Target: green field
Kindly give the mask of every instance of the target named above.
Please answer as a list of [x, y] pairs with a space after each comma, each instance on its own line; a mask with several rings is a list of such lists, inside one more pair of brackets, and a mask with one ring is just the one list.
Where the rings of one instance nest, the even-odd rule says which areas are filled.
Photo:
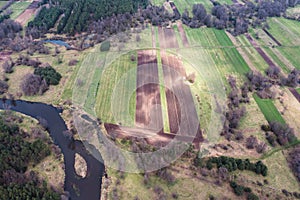
[[226, 4], [230, 5], [233, 4], [232, 0], [217, 0], [218, 3], [222, 4]]
[[296, 89], [299, 94], [300, 94], [300, 88], [298, 88]]
[[265, 71], [269, 66], [257, 51], [251, 44], [248, 39], [247, 39], [245, 35], [239, 35], [239, 36], [235, 38], [237, 38], [237, 40], [242, 47], [242, 49], [244, 52], [248, 57], [251, 61], [257, 70], [263, 73], [265, 73]]
[[28, 6], [32, 3], [28, 1], [19, 1], [14, 3], [8, 8], [11, 9], [13, 13], [12, 13], [10, 17], [12, 19], [16, 19]]
[[213, 4], [208, 0], [173, 0], [173, 1], [181, 14], [183, 13], [186, 8], [189, 12], [191, 17], [192, 15], [192, 8], [194, 4], [198, 4], [199, 3], [203, 4], [206, 9], [207, 13], [210, 13], [213, 6]]
[[151, 3], [154, 5], [158, 5], [156, 6], [164, 5], [162, 4], [166, 1], [164, 0], [151, 0]]
[[0, 8], [1, 8], [9, 1], [0, 1]]
[[135, 95], [136, 83], [136, 73], [137, 61], [130, 61], [131, 54], [136, 56], [136, 52], [132, 52], [122, 56], [114, 61], [111, 65], [105, 68], [103, 72], [93, 76], [100, 80], [98, 90], [96, 85], [96, 92], [98, 91], [95, 108], [97, 116], [102, 120], [106, 122], [117, 123], [125, 124], [129, 126], [133, 126], [135, 121], [135, 111], [136, 99]]
[[277, 48], [281, 53], [284, 56], [292, 63], [292, 65], [298, 69], [300, 69], [299, 62], [300, 64], [300, 59], [298, 55], [300, 50], [300, 23], [296, 21], [286, 19], [282, 18], [272, 18], [268, 20], [270, 27], [269, 31], [277, 40], [281, 42], [282, 46]]
[[300, 33], [300, 22], [283, 18], [272, 18], [268, 20], [268, 22], [270, 27], [269, 31], [275, 38], [281, 42], [283, 46], [294, 46], [300, 44], [300, 37], [299, 39]]
[[186, 29], [188, 39], [190, 44], [193, 44], [194, 48], [191, 49], [192, 52], [196, 48], [202, 48], [200, 49], [206, 48], [205, 52], [210, 54], [210, 56], [214, 61], [214, 62], [221, 70], [223, 75], [226, 75], [230, 73], [237, 73], [241, 75], [245, 74], [250, 70], [248, 66], [244, 60], [234, 46], [229, 38], [223, 30], [220, 30], [209, 28], [191, 29], [185, 26], [185, 31]]
[[291, 70], [290, 68], [292, 67], [290, 63], [289, 65], [285, 63], [282, 59], [283, 59], [285, 58], [280, 59], [279, 56], [283, 56], [278, 50], [276, 47], [275, 49], [268, 47], [263, 47], [262, 49], [268, 54], [277, 65], [279, 67], [283, 70], [286, 74], [290, 72]]
[[275, 106], [272, 100], [268, 99], [262, 99], [260, 98], [256, 95], [254, 95], [254, 98], [259, 107], [261, 111], [262, 112], [269, 123], [272, 122], [276, 121], [281, 123], [284, 124], [285, 124], [285, 120], [284, 120], [279, 112]]

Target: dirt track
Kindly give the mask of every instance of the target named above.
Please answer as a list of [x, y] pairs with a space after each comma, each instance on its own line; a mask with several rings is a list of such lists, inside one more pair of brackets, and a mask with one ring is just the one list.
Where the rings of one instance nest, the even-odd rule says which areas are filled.
[[197, 113], [195, 107], [191, 91], [189, 87], [185, 82], [184, 79], [186, 75], [185, 70], [182, 63], [179, 59], [172, 55], [167, 55], [163, 52], [161, 53], [163, 68], [164, 80], [165, 80], [166, 92], [168, 108], [168, 112], [170, 128], [171, 132], [179, 135], [188, 136], [193, 136], [197, 133], [195, 140], [198, 142], [203, 140], [200, 128], [200, 125]]
[[136, 126], [142, 128], [151, 129], [159, 132], [163, 130], [163, 125], [161, 105], [160, 94], [158, 71], [156, 52], [155, 50], [142, 50], [138, 52], [137, 82], [136, 99]]
[[179, 47], [176, 36], [173, 29], [172, 28], [158, 27], [158, 31], [159, 35], [160, 46], [162, 49], [171, 48], [179, 48]]

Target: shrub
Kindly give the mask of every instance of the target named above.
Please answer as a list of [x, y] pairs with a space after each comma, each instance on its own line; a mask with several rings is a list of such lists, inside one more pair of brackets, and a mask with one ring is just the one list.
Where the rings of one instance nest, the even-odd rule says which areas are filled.
[[78, 62], [79, 61], [75, 59], [71, 59], [73, 60], [70, 60], [68, 64], [69, 66], [73, 66], [77, 64]]
[[100, 50], [103, 51], [109, 51], [110, 47], [110, 41], [106, 41], [102, 42], [102, 43], [100, 47]]
[[259, 200], [258, 196], [252, 193], [249, 193], [247, 196], [247, 200]]
[[61, 78], [61, 75], [57, 72], [56, 71], [54, 68], [50, 67], [47, 67], [43, 68], [37, 68], [34, 70], [34, 74], [37, 75], [41, 76], [44, 80], [45, 79], [48, 85], [58, 85]]

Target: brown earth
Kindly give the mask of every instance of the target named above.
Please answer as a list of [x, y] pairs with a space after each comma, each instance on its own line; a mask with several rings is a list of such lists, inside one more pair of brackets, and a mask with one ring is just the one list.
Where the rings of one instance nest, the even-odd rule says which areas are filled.
[[169, 133], [163, 133], [162, 131], [158, 132], [149, 129], [134, 127], [129, 127], [121, 126], [113, 124], [105, 123], [104, 126], [106, 130], [109, 135], [115, 137], [113, 138], [125, 139], [129, 139], [133, 137], [136, 138], [142, 137], [143, 138], [148, 142], [146, 143], [156, 146], [165, 146], [170, 142], [176, 137], [177, 140], [184, 142], [190, 142], [192, 141], [197, 144], [195, 146], [197, 147], [198, 143], [202, 141], [198, 139], [200, 138], [196, 138], [189, 136], [180, 135]]
[[36, 11], [38, 8], [38, 6], [39, 2], [37, 1], [33, 1], [24, 12], [21, 13], [15, 20], [15, 21], [20, 23], [23, 27], [24, 26]]
[[161, 108], [160, 91], [158, 73], [158, 68], [156, 54], [156, 50], [142, 50], [138, 52], [138, 56], [137, 79], [136, 102], [136, 126], [141, 128], [152, 129], [156, 131], [159, 131], [163, 129], [162, 110]]
[[178, 28], [181, 38], [182, 42], [184, 46], [185, 47], [189, 47], [189, 45], [188, 40], [186, 34], [182, 25], [182, 22], [181, 21], [177, 21], [177, 24]]
[[168, 28], [162, 27], [159, 26], [158, 29], [159, 36], [160, 46], [162, 49], [171, 48], [179, 48], [179, 47], [175, 33], [173, 29], [172, 28]]
[[182, 61], [178, 58], [172, 55], [166, 55], [163, 51], [161, 54], [163, 69], [164, 78], [166, 89], [166, 94], [167, 100], [169, 121], [170, 127], [170, 131], [175, 134], [192, 137], [196, 135], [196, 141], [202, 141], [203, 139], [201, 132], [200, 125], [197, 113], [195, 107], [191, 91], [189, 87], [185, 82], [186, 73], [183, 65]]

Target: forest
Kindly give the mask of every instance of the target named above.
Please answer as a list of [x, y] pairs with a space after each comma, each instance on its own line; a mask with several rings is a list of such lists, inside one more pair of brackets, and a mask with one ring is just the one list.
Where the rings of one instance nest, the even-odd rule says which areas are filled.
[[[33, 21], [28, 24], [29, 27], [38, 27], [45, 31], [49, 30], [50, 28], [54, 27], [55, 23], [58, 23], [57, 28], [57, 33], [67, 33], [72, 34], [84, 31], [86, 31], [88, 27], [87, 21], [91, 22], [103, 19], [114, 15], [128, 13], [133, 13], [137, 11], [138, 7], [144, 8], [148, 4], [148, 0], [117, 0], [113, 1], [107, 0], [102, 0], [100, 4], [98, 0], [77, 0], [76, 2], [69, 0], [56, 0], [48, 2], [44, 0], [44, 3], [51, 3], [49, 9], [45, 8], [45, 7], [41, 10], [39, 15]], [[58, 18], [60, 20], [57, 22]]]
[[36, 138], [33, 142], [26, 139], [28, 134], [19, 128], [19, 122], [21, 118], [14, 116], [12, 113], [8, 112], [0, 115], [0, 186], [0, 199], [8, 199], [12, 200], [17, 199], [50, 199], [57, 200], [61, 197], [53, 191], [47, 188], [47, 183], [39, 178], [37, 176], [34, 171], [27, 173], [29, 166], [37, 164], [51, 153], [50, 149], [46, 141], [39, 138]]

